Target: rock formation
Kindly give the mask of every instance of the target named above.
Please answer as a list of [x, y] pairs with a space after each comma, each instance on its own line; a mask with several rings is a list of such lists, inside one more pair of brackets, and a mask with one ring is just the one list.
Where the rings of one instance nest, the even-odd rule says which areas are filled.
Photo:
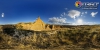
[[[31, 30], [37, 31], [46, 30], [54, 30], [62, 28], [62, 27], [61, 25], [57, 25], [47, 24], [45, 24], [40, 18], [39, 16], [36, 21], [34, 23], [30, 22], [32, 23], [21, 23], [14, 25], [18, 28], [16, 29], [20, 29]], [[65, 26], [63, 27], [64, 28], [65, 28]]]
[[40, 18], [39, 16], [35, 22], [30, 24], [28, 22], [27, 24], [23, 23], [18, 24], [15, 26], [19, 29], [24, 29], [29, 30], [33, 30], [37, 31], [46, 30], [46, 28], [49, 30], [50, 30], [49, 26], [46, 27], [46, 25]]
[[45, 24], [40, 18], [39, 16], [36, 21], [32, 24], [31, 29], [34, 30], [45, 30]]

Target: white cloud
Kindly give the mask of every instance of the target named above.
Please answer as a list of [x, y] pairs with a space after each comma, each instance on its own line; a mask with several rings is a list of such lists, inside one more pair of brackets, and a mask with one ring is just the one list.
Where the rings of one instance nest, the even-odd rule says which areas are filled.
[[85, 12], [81, 12], [81, 16], [80, 14], [81, 17], [86, 17], [84, 15], [88, 13], [87, 11]]
[[84, 13], [87, 14], [87, 11]]
[[85, 12], [82, 12], [82, 16], [84, 13]]
[[79, 17], [81, 12], [77, 10], [72, 10], [68, 11], [68, 16], [74, 19], [77, 17]]
[[65, 15], [65, 11], [63, 14]]
[[58, 17], [52, 17], [54, 18], [49, 18], [49, 22], [55, 24], [61, 24], [66, 23], [67, 18], [66, 20], [66, 18]]
[[4, 13], [2, 13], [1, 16], [4, 17]]
[[92, 12], [91, 15], [92, 17], [96, 17], [94, 16], [99, 12]]
[[61, 17], [65, 17], [67, 15], [64, 11], [61, 15]]
[[84, 22], [84, 25], [92, 25], [96, 24], [96, 22]]
[[60, 15], [63, 17], [63, 14]]
[[68, 8], [65, 8], [66, 11]]
[[80, 24], [78, 23], [72, 23], [72, 25], [95, 25], [97, 23], [95, 22], [85, 22], [81, 23]]
[[83, 16], [82, 14], [81, 17]]
[[88, 13], [87, 10], [86, 12], [82, 12], [80, 16], [82, 17], [83, 16]]

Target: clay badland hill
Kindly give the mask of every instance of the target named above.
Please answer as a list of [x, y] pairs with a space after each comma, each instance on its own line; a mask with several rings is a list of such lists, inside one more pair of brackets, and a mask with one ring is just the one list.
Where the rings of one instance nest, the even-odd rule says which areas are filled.
[[[19, 30], [21, 27], [21, 29], [32, 30], [37, 30], [37, 31], [41, 30], [45, 30], [45, 25], [46, 25], [40, 18], [39, 16], [36, 21], [33, 23], [26, 23], [28, 24], [24, 23], [21, 23], [16, 25], [16, 28], [17, 26]], [[19, 27], [20, 27], [20, 28], [19, 29]]]
[[[37, 19], [34, 23], [19, 23], [19, 24], [16, 24], [17, 29], [25, 29], [25, 30], [35, 30], [35, 31], [41, 31], [41, 30], [55, 30], [55, 29], [59, 29], [62, 28], [62, 26], [59, 25], [50, 25], [50, 24], [46, 24], [41, 20], [39, 16]], [[64, 27], [64, 26], [63, 27]]]

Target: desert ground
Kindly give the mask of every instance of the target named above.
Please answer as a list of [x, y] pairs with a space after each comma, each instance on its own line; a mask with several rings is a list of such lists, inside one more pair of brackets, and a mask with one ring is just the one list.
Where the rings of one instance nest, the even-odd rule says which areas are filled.
[[99, 50], [100, 48], [100, 25], [83, 25], [79, 26], [69, 27], [66, 26], [66, 28], [59, 29], [53, 30], [40, 31], [26, 30], [20, 29], [16, 29], [16, 27], [12, 25], [12, 27], [8, 27], [4, 28], [6, 26], [2, 25], [0, 27], [0, 49], [46, 49], [53, 50], [57, 49], [62, 50], [93, 50], [97, 49]]

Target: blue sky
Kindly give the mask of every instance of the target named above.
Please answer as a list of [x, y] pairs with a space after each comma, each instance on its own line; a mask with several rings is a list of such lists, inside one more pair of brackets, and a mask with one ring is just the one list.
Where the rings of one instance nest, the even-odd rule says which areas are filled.
[[[0, 20], [0, 24], [10, 24], [22, 22], [34, 22], [39, 15], [41, 19], [46, 23], [61, 24], [71, 23], [72, 24], [100, 24], [100, 4], [99, 4], [97, 8], [99, 9], [91, 9], [93, 10], [88, 9], [84, 9], [75, 7], [75, 2], [78, 0], [72, 0], [74, 1], [70, 0], [8, 0], [10, 1], [6, 0], [0, 0], [0, 15], [1, 13]], [[82, 2], [98, 2], [100, 3], [100, 0], [79, 0]]]

